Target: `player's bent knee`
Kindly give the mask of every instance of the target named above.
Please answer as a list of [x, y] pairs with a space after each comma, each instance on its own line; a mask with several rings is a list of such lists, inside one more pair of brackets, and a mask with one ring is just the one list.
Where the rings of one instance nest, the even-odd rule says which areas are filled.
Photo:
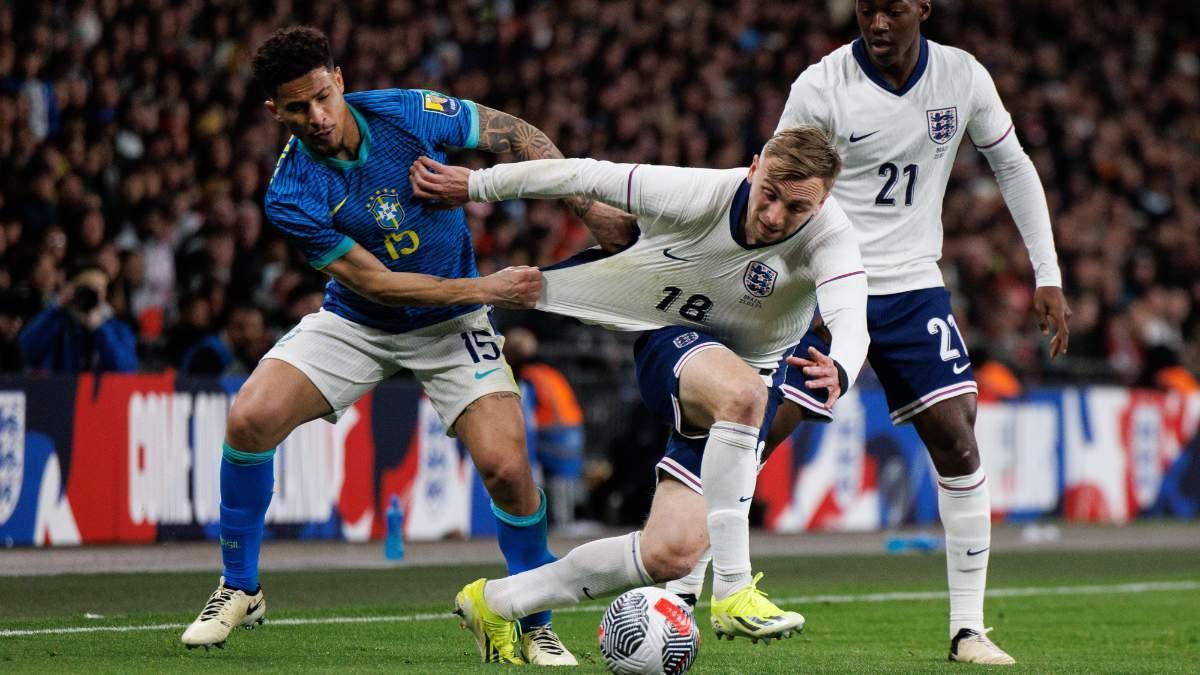
[[282, 406], [269, 404], [265, 405], [252, 401], [244, 402], [237, 398], [229, 413], [226, 432], [227, 438], [231, 446], [243, 452], [264, 452], [276, 446], [291, 430], [285, 428], [288, 417]]
[[727, 421], [754, 426], [760, 426], [767, 405], [768, 393], [762, 382], [756, 377], [737, 379], [725, 385], [713, 417], [719, 421]]
[[972, 434], [955, 439], [935, 449], [931, 449], [937, 471], [943, 476], [950, 477], [970, 474], [980, 466], [981, 460], [978, 447]]
[[642, 561], [647, 572], [657, 584], [681, 578], [690, 573], [705, 550], [704, 540], [692, 537], [692, 542], [683, 537], [654, 541], [643, 537], [641, 545]]
[[491, 497], [499, 503], [514, 499], [522, 491], [522, 487], [533, 480], [527, 463], [517, 458], [506, 458], [476, 467]]

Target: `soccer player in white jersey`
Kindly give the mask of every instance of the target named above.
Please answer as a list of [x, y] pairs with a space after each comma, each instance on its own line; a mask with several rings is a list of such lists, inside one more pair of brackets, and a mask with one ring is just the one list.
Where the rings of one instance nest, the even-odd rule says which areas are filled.
[[[965, 345], [954, 318], [938, 265], [942, 247], [941, 203], [959, 144], [967, 137], [987, 158], [998, 180], [1002, 194], [1028, 250], [1036, 279], [1035, 305], [1044, 335], [1054, 326], [1050, 357], [1067, 352], [1069, 310], [1063, 294], [1045, 196], [1035, 168], [1016, 138], [1012, 122], [987, 71], [969, 53], [924, 39], [919, 27], [932, 11], [929, 0], [859, 0], [855, 7], [861, 37], [806, 69], [793, 84], [778, 128], [812, 123], [830, 133], [846, 163], [833, 192], [855, 227], [868, 277], [869, 362], [882, 382], [894, 424], [912, 423], [929, 451], [936, 471], [939, 509], [945, 533], [950, 605], [950, 660], [989, 664], [1010, 664], [1015, 661], [987, 638], [983, 620], [983, 602], [990, 545], [990, 506], [986, 480], [974, 434], [977, 390]], [[791, 374], [768, 443], [770, 448], [789, 435], [802, 416], [830, 419], [821, 391], [806, 391]], [[687, 578], [692, 587], [671, 588], [680, 593], [693, 592], [704, 576], [701, 568]], [[823, 343], [811, 330], [797, 349]]]
[[660, 480], [644, 531], [588, 543], [538, 571], [469, 584], [458, 596], [457, 607], [480, 642], [509, 639], [512, 621], [524, 615], [629, 588], [670, 580], [689, 572], [711, 541], [715, 573], [711, 622], [719, 635], [757, 640], [791, 636], [803, 627], [804, 618], [768, 602], [750, 572], [748, 511], [759, 465], [760, 429], [769, 427], [769, 392], [781, 382], [780, 360], [811, 320], [817, 301], [835, 338], [827, 355], [815, 349], [792, 363], [804, 369], [808, 387], [819, 388], [833, 401], [850, 386], [866, 355], [866, 281], [849, 221], [828, 192], [841, 166], [838, 154], [823, 132], [810, 125], [778, 132], [748, 168], [721, 170], [617, 164], [586, 159], [523, 162], [474, 172], [421, 158], [409, 172], [415, 194], [452, 203], [580, 195], [637, 215], [641, 235], [630, 248], [611, 256], [594, 249], [544, 271], [544, 291], [536, 307], [620, 330], [645, 330], [636, 347], [637, 375], [645, 404], [672, 425], [677, 442], [658, 465]]

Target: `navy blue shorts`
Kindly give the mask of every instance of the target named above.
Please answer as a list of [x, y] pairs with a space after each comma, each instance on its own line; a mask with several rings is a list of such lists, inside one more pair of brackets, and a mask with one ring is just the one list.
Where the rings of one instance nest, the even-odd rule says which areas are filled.
[[[700, 463], [708, 431], [684, 428], [679, 399], [679, 374], [687, 360], [705, 349], [724, 348], [723, 344], [712, 336], [684, 327], [667, 327], [645, 333], [639, 338], [635, 346], [635, 364], [638, 383], [644, 403], [649, 409], [672, 427], [665, 454], [657, 465], [656, 470], [670, 474], [697, 492], [701, 492]], [[783, 368], [759, 371], [769, 392], [768, 405], [760, 437], [760, 450], [777, 408], [783, 397], [779, 387], [783, 381]]]
[[[914, 416], [942, 400], [977, 391], [966, 346], [951, 311], [950, 294], [946, 289], [939, 287], [886, 295], [869, 296], [867, 308], [868, 329], [871, 341], [867, 358], [884, 390], [893, 424], [906, 424]], [[799, 369], [788, 367], [781, 389], [784, 397], [820, 418], [831, 419], [830, 413], [822, 407], [828, 393], [825, 389], [809, 390], [804, 383], [805, 377]], [[807, 349], [811, 344], [827, 354], [828, 346], [811, 328], [794, 350], [797, 355], [807, 356]]]

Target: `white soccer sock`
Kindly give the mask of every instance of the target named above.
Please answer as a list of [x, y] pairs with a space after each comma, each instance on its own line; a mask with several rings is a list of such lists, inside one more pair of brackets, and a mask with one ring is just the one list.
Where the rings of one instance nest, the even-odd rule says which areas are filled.
[[711, 550], [706, 550], [701, 556], [692, 570], [687, 576], [668, 582], [664, 588], [669, 592], [681, 596], [689, 594], [698, 600], [701, 596], [702, 591], [709, 564], [712, 558]]
[[721, 600], [751, 582], [751, 564], [749, 550], [749, 510], [756, 483], [759, 428], [726, 421], [718, 421], [710, 428], [701, 465], [701, 479], [703, 486], [714, 575], [714, 598]]
[[585, 599], [595, 599], [611, 593], [654, 583], [642, 564], [640, 546], [640, 532], [633, 532], [627, 535], [593, 541], [575, 548], [560, 560], [510, 577], [488, 581], [484, 591], [486, 603], [502, 617], [512, 620], [544, 610], [573, 605]]
[[984, 470], [980, 468], [970, 475], [955, 477], [938, 477], [938, 502], [941, 519], [945, 532], [947, 568], [950, 604], [950, 637], [953, 638], [963, 627], [983, 632], [983, 608], [990, 549], [991, 514], [989, 493]]

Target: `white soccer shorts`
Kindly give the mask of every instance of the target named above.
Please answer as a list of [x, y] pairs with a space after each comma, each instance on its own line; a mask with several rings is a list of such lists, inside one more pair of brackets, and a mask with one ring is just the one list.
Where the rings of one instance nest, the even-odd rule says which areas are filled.
[[394, 334], [352, 322], [324, 309], [306, 316], [290, 331], [279, 339], [263, 359], [277, 359], [295, 366], [311, 381], [334, 410], [324, 419], [333, 423], [355, 402], [379, 383], [405, 368], [413, 372], [451, 435], [454, 422], [467, 406], [484, 395], [500, 392], [519, 393], [511, 371], [502, 354], [503, 338], [492, 325], [485, 308], [431, 326], [400, 334]]

